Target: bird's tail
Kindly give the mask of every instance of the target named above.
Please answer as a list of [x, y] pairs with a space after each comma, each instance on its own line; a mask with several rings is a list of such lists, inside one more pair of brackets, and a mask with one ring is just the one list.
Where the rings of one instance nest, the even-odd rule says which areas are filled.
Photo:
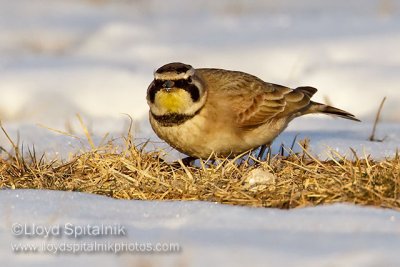
[[315, 102], [312, 101], [310, 107], [306, 112], [307, 114], [314, 113], [320, 113], [337, 116], [342, 118], [360, 122], [360, 120], [358, 119], [352, 114], [343, 110], [327, 105]]

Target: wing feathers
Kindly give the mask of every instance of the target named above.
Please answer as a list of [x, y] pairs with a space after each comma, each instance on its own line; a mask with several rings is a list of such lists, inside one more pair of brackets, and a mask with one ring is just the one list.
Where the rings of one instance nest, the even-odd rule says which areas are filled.
[[317, 89], [310, 87], [299, 87], [293, 90], [289, 88], [272, 84], [267, 84], [269, 88], [272, 85], [275, 91], [262, 92], [253, 97], [251, 104], [241, 112], [239, 113], [238, 120], [241, 127], [249, 128], [258, 126], [265, 123], [269, 120], [286, 116], [290, 116], [299, 112], [301, 112], [308, 108], [310, 104], [310, 99]]

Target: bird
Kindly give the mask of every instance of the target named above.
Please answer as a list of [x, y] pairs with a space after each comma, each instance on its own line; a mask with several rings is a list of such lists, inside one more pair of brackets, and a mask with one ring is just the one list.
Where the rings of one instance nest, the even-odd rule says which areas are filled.
[[172, 62], [159, 67], [154, 73], [154, 78], [147, 90], [147, 102], [149, 106], [149, 120], [152, 128], [158, 137], [180, 152], [192, 158], [208, 159], [212, 157], [226, 157], [231, 158], [264, 145], [270, 145], [273, 141], [288, 125], [295, 118], [303, 115], [317, 113], [332, 115], [355, 121], [359, 121], [354, 115], [348, 112], [325, 104], [315, 102], [310, 99], [317, 91], [315, 87], [304, 86], [293, 89], [285, 86], [267, 82], [253, 75], [244, 72], [214, 68], [194, 68], [190, 65], [179, 62]]

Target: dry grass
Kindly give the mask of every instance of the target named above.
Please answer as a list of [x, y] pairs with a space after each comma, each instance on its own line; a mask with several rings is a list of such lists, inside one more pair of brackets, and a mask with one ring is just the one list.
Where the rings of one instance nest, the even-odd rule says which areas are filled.
[[22, 157], [20, 151], [15, 147], [15, 154], [0, 158], [0, 188], [6, 189], [47, 189], [85, 192], [108, 196], [119, 199], [162, 200], [198, 200], [218, 202], [228, 204], [261, 207], [273, 207], [286, 209], [324, 204], [343, 202], [399, 209], [400, 205], [400, 156], [381, 161], [361, 159], [354, 155], [355, 161], [337, 155], [328, 161], [320, 161], [305, 151], [299, 154], [292, 153], [288, 156], [277, 155], [261, 162], [251, 156], [239, 163], [237, 160], [221, 159], [214, 163], [200, 162], [199, 167], [186, 167], [180, 162], [176, 164], [169, 164], [163, 161], [160, 152], [145, 152], [133, 145], [132, 138], [128, 134], [125, 147], [121, 150], [113, 143], [73, 157], [69, 162], [54, 161], [49, 162], [31, 153], [29, 157]]

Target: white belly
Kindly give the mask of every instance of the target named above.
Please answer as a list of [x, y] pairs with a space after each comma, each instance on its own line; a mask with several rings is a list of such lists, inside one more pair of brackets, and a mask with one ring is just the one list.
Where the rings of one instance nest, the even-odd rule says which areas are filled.
[[163, 127], [155, 120], [150, 115], [150, 122], [154, 130], [158, 136], [179, 151], [190, 156], [207, 159], [213, 153], [220, 156], [233, 156], [265, 144], [271, 143], [274, 138], [281, 132], [280, 127], [285, 128], [281, 125], [273, 130], [267, 125], [263, 125], [253, 130], [240, 134], [225, 125], [214, 123], [215, 128], [206, 127], [206, 120], [202, 115], [198, 115], [193, 118], [179, 125], [171, 127]]
[[164, 127], [160, 125], [150, 115], [150, 122], [154, 130], [158, 136], [179, 151], [190, 156], [202, 158], [207, 158], [214, 152], [220, 154], [230, 153], [229, 145], [226, 140], [231, 137], [222, 132], [214, 131], [207, 131], [204, 126], [206, 122], [203, 116], [197, 116], [179, 125], [171, 127]]

